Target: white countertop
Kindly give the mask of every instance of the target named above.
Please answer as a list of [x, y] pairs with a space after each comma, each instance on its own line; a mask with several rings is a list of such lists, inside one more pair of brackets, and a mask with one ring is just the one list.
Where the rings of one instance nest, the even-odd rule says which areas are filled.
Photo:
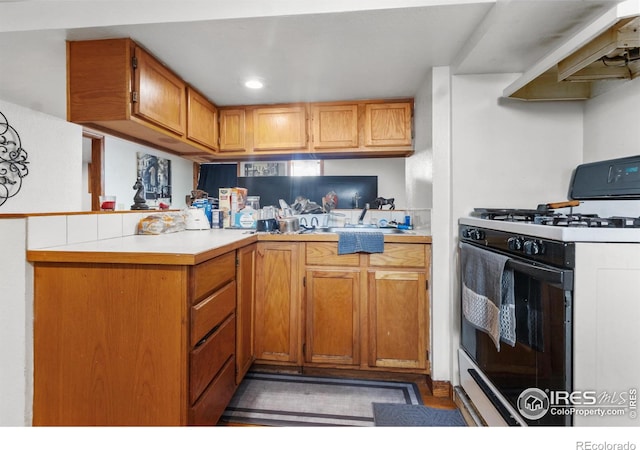
[[[135, 235], [28, 250], [27, 259], [32, 262], [63, 262], [108, 263], [159, 264], [173, 264], [192, 265], [260, 240], [269, 241], [291, 241], [295, 242], [316, 241], [338, 241], [338, 235], [334, 233], [274, 234], [266, 234], [256, 233], [252, 230], [230, 229], [208, 229], [204, 230], [189, 230], [173, 233], [154, 235]], [[431, 243], [430, 230], [416, 230], [403, 234], [385, 235], [385, 242]]]
[[543, 225], [524, 222], [515, 222], [484, 219], [473, 217], [463, 217], [459, 219], [459, 224], [474, 226], [490, 229], [511, 232], [519, 234], [566, 242], [599, 242], [622, 243], [640, 243], [640, 228], [609, 228], [587, 227], [570, 227]]

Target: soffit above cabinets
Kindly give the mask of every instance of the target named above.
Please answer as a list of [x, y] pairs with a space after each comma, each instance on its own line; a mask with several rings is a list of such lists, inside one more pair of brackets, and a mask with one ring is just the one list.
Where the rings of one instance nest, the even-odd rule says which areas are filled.
[[640, 74], [640, 10], [634, 1], [636, 7], [632, 8], [625, 7], [615, 8], [576, 35], [562, 46], [543, 59], [503, 91], [504, 96], [516, 99], [533, 101], [552, 100], [583, 100], [591, 98], [594, 91], [594, 84], [608, 80], [631, 80]]

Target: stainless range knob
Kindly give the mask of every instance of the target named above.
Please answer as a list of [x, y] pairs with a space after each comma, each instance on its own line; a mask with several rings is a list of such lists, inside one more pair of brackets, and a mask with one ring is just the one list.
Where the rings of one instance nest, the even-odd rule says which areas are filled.
[[528, 240], [524, 242], [523, 247], [524, 253], [528, 255], [539, 255], [544, 253], [544, 246], [541, 241], [532, 240]]
[[480, 240], [484, 239], [484, 231], [473, 228], [469, 228], [471, 229], [465, 229], [462, 234], [464, 238], [467, 238], [473, 240]]
[[512, 250], [521, 251], [523, 248], [523, 238], [519, 237], [512, 237], [507, 240], [508, 249]]

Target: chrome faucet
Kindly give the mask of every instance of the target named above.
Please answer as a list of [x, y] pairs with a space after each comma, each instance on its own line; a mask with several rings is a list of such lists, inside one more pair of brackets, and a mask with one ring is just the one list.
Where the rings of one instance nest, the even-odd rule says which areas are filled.
[[358, 219], [358, 224], [361, 225], [363, 224], [364, 216], [365, 218], [366, 213], [370, 206], [369, 203], [366, 203]]

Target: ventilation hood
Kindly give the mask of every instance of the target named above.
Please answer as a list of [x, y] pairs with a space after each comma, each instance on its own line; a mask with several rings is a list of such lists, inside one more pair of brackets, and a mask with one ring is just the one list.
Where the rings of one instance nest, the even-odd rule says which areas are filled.
[[558, 63], [558, 81], [592, 81], [608, 79], [630, 79], [635, 77], [640, 69], [640, 33], [639, 29], [640, 23], [640, 17], [633, 17], [620, 20], [614, 25], [575, 52]]
[[591, 98], [592, 86], [595, 82], [606, 80], [617, 80], [632, 79], [640, 75], [640, 1], [630, 1], [621, 3], [573, 37], [567, 42], [543, 59], [504, 90], [503, 96], [523, 100], [582, 100]]

